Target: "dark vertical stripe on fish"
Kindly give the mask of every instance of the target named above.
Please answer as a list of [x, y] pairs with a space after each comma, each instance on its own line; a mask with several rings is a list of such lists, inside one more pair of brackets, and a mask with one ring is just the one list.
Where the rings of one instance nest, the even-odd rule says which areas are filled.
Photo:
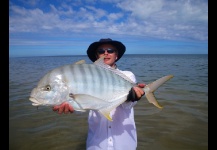
[[104, 69], [97, 67], [96, 66], [97, 70], [96, 68], [97, 72], [97, 73], [99, 77], [98, 81], [99, 79], [99, 83], [98, 87], [99, 85], [98, 89], [100, 90], [101, 94], [103, 94], [104, 96], [105, 92], [107, 92], [106, 88], [107, 90], [107, 81], [105, 73], [106, 75], [106, 71]]
[[76, 78], [76, 83], [79, 83], [76, 85], [80, 86], [75, 88], [80, 89], [85, 89], [85, 85], [83, 84], [86, 82], [82, 82], [85, 80], [85, 75], [82, 74], [83, 70], [82, 72], [83, 68], [83, 65], [75, 65], [75, 71], [77, 75]]
[[89, 66], [87, 67], [90, 74], [91, 77], [92, 75], [92, 81], [88, 81], [92, 83], [89, 83], [93, 86], [91, 87], [90, 88], [88, 92], [94, 92], [94, 93], [98, 92], [96, 86], [98, 85], [96, 84], [100, 84], [97, 82], [99, 82], [95, 69], [92, 69], [96, 67], [95, 66], [93, 67], [94, 66]]
[[110, 84], [108, 83], [113, 83], [111, 76], [112, 76], [112, 73], [107, 70], [104, 72], [106, 72], [105, 77], [106, 83], [107, 81], [106, 87], [107, 85], [107, 90], [112, 91], [114, 90], [112, 89], [114, 89], [112, 85], [114, 84]]
[[74, 91], [73, 95], [74, 94], [77, 94], [78, 92], [78, 84], [75, 83], [78, 81], [78, 75], [76, 71], [77, 69], [76, 70], [76, 65], [70, 65], [70, 70], [71, 76], [69, 73], [69, 79], [71, 79], [70, 83], [73, 85], [71, 86], [75, 88], [72, 89], [72, 93]]

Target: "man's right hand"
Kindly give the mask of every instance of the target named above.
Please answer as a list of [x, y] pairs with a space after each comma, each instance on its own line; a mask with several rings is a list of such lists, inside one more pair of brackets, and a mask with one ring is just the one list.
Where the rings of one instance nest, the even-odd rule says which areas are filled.
[[52, 111], [56, 111], [60, 114], [65, 113], [66, 114], [75, 112], [74, 111], [74, 110], [72, 106], [68, 103], [67, 102], [63, 102], [62, 104], [54, 106], [52, 109], [54, 110]]

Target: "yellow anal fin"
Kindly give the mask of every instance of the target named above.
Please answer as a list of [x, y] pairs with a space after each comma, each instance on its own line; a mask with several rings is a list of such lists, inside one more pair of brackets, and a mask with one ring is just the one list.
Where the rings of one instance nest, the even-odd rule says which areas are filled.
[[110, 118], [110, 113], [105, 110], [99, 110], [100, 113], [104, 116], [110, 121], [113, 121], [111, 117]]

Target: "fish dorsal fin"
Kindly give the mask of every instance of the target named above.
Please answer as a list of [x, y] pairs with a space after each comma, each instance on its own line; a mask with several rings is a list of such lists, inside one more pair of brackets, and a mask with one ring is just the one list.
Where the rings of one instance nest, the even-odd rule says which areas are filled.
[[85, 60], [81, 60], [74, 63], [75, 64], [85, 64], [86, 63]]
[[110, 71], [114, 73], [115, 74], [119, 75], [120, 76], [129, 82], [133, 84], [135, 84], [135, 82], [134, 82], [128, 77], [117, 69], [113, 68], [108, 65], [104, 63], [104, 57], [105, 56], [101, 57], [97, 60], [94, 62], [94, 64], [102, 68]]

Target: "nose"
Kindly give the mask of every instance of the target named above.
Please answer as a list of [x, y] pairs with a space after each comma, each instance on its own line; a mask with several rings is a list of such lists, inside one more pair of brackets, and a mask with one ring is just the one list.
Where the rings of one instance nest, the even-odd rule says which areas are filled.
[[104, 54], [108, 54], [107, 50], [105, 50]]

